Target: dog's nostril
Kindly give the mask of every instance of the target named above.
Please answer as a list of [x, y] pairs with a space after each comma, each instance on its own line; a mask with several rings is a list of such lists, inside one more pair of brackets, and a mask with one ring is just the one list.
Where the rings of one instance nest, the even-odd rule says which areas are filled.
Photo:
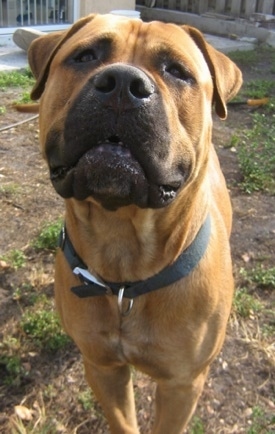
[[148, 97], [154, 92], [154, 89], [153, 84], [152, 84], [148, 81], [149, 82], [139, 79], [134, 79], [130, 85], [130, 93], [135, 97], [140, 99]]
[[121, 141], [119, 137], [116, 135], [112, 135], [114, 136], [110, 136], [108, 139], [109, 142], [115, 143], [119, 143]]
[[103, 75], [96, 79], [95, 82], [95, 86], [98, 91], [105, 93], [109, 93], [113, 91], [116, 87], [116, 78], [111, 75]]

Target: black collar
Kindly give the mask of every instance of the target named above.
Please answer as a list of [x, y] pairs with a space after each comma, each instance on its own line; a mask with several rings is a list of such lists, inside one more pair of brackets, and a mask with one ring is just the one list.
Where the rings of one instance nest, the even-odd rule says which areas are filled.
[[72, 292], [81, 298], [93, 296], [99, 296], [111, 294], [118, 295], [121, 289], [124, 288], [124, 297], [131, 299], [136, 297], [167, 286], [175, 282], [188, 275], [196, 266], [204, 254], [208, 245], [210, 235], [211, 223], [209, 214], [201, 227], [195, 238], [189, 247], [180, 254], [176, 261], [166, 267], [158, 273], [145, 280], [133, 282], [112, 283], [99, 280], [89, 272], [86, 265], [77, 254], [67, 234], [65, 227], [61, 230], [58, 245], [62, 250], [74, 274], [78, 276], [83, 284], [82, 285], [71, 288]]

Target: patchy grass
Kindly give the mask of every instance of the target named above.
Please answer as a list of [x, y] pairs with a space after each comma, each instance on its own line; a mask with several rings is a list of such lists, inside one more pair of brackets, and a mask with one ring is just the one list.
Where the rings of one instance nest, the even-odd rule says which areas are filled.
[[202, 420], [197, 416], [194, 416], [192, 419], [189, 429], [189, 434], [205, 434], [205, 432]]
[[[25, 382], [29, 374], [28, 364], [24, 363], [27, 353], [39, 351], [54, 353], [68, 345], [71, 341], [62, 329], [51, 299], [41, 292], [47, 285], [52, 284], [52, 278], [47, 275], [41, 265], [36, 265], [28, 274], [28, 280], [13, 289], [12, 295], [12, 299], [18, 306], [21, 313], [19, 320], [9, 323], [2, 334], [2, 341], [0, 344], [0, 367], [2, 374], [2, 383], [9, 385], [14, 385], [18, 386]], [[61, 222], [59, 218], [58, 221], [44, 226], [38, 237], [33, 243], [38, 249], [50, 250], [54, 250], [56, 245], [58, 231], [60, 230]], [[2, 255], [1, 259], [9, 271], [12, 270], [20, 270], [26, 266], [28, 255], [32, 255], [32, 248], [29, 247], [23, 251], [18, 249], [13, 249]], [[18, 433], [23, 429], [22, 420], [14, 418], [13, 421], [13, 430]], [[30, 430], [23, 433], [38, 432]]]
[[31, 72], [29, 68], [25, 69], [22, 69], [17, 71], [7, 72], [0, 72], [0, 90], [4, 90], [8, 88], [15, 87], [25, 88], [31, 86], [33, 86], [35, 81]]
[[14, 249], [12, 250], [11, 250], [4, 255], [1, 256], [1, 260], [5, 261], [9, 266], [16, 270], [25, 266], [26, 261], [26, 257], [24, 252], [18, 249]]
[[[232, 60], [238, 64], [241, 69], [248, 67], [254, 72], [262, 74], [263, 68], [263, 62], [264, 64], [264, 69], [266, 72], [275, 73], [275, 49], [264, 45], [255, 50], [241, 51], [240, 50], [233, 52], [228, 53], [228, 55]], [[267, 64], [266, 59], [269, 59]]]
[[271, 194], [275, 193], [275, 109], [275, 104], [269, 104], [269, 107], [265, 109], [265, 112], [256, 112], [251, 115], [252, 123], [252, 127], [238, 132], [232, 136], [231, 145], [237, 148], [238, 158], [243, 178], [241, 183], [241, 187], [245, 193], [250, 194], [256, 191], [260, 191]]
[[23, 313], [19, 321], [11, 324], [5, 330], [2, 341], [0, 345], [1, 354], [0, 359], [0, 365], [2, 372], [2, 381], [6, 384], [20, 385], [28, 376], [30, 367], [29, 364], [24, 362], [27, 353], [31, 354], [40, 351], [54, 353], [61, 349], [64, 349], [71, 341], [61, 328], [59, 320], [53, 306], [52, 301], [42, 294], [33, 301], [32, 306], [25, 306], [20, 303], [21, 299], [13, 298], [21, 306]]
[[34, 306], [25, 310], [19, 324], [28, 339], [31, 339], [34, 345], [45, 350], [56, 351], [67, 345], [70, 340], [61, 328], [59, 318], [58, 320], [57, 314], [53, 309], [52, 303], [51, 303], [43, 296]]
[[20, 193], [22, 190], [21, 186], [19, 184], [12, 182], [11, 183], [3, 184], [0, 187], [0, 195], [8, 197], [13, 196]]
[[6, 113], [6, 107], [2, 106], [0, 106], [0, 115], [2, 115]]
[[248, 429], [247, 434], [274, 434], [274, 432], [272, 428], [269, 429], [269, 426], [275, 423], [275, 416], [271, 417], [267, 416], [265, 412], [261, 407], [257, 406], [254, 406], [252, 410], [252, 416], [251, 425]]
[[53, 417], [47, 413], [46, 405], [45, 404], [42, 393], [41, 392], [33, 404], [32, 409], [22, 404], [15, 407], [15, 413], [12, 417], [10, 421], [10, 434], [53, 434], [64, 433], [64, 426]]
[[258, 312], [262, 309], [262, 305], [259, 301], [259, 300], [255, 298], [255, 296], [250, 295], [247, 288], [236, 289], [233, 305], [233, 309], [234, 308], [237, 315], [243, 318], [248, 318]]
[[21, 362], [20, 351], [21, 347], [20, 340], [16, 337], [9, 335], [5, 336], [0, 344], [1, 355], [0, 356], [0, 366], [4, 367], [6, 372], [5, 371], [4, 380], [5, 384], [12, 384], [23, 372], [23, 368]]
[[82, 407], [85, 411], [90, 411], [94, 408], [95, 402], [91, 389], [86, 389], [78, 394], [78, 400]]
[[33, 242], [33, 247], [39, 250], [48, 250], [55, 251], [57, 246], [58, 238], [63, 222], [63, 221], [60, 217], [57, 221], [50, 223], [45, 224], [41, 231], [37, 237]]
[[[255, 106], [254, 108], [246, 107], [251, 110], [250, 125], [237, 130], [232, 136], [230, 146], [237, 149], [239, 162], [243, 177], [241, 187], [245, 193], [250, 194], [256, 191], [261, 191], [271, 194], [275, 194], [275, 90], [275, 80], [268, 78], [257, 78], [250, 80], [246, 80], [240, 92], [232, 103], [241, 103], [245, 105], [245, 101], [252, 99], [260, 99], [268, 97], [268, 103], [260, 107]], [[250, 54], [259, 58], [260, 53], [255, 51]], [[275, 56], [273, 52], [269, 54], [275, 63]], [[239, 60], [241, 64], [247, 60]], [[241, 59], [242, 54], [238, 54]]]
[[245, 65], [254, 66], [258, 63], [259, 56], [258, 51], [254, 50], [242, 51], [238, 50], [228, 53], [228, 56], [241, 67], [241, 66]]
[[252, 80], [247, 83], [244, 85], [242, 93], [243, 93], [249, 98], [256, 99], [260, 99], [264, 97], [272, 97], [273, 94], [274, 96], [275, 88], [275, 80], [255, 79], [257, 80]]
[[[274, 345], [275, 323], [275, 313], [273, 308], [274, 304], [272, 293], [275, 287], [275, 271], [274, 267], [269, 268], [265, 268], [261, 266], [257, 266], [253, 268], [248, 268], [240, 267], [238, 276], [235, 277], [238, 283], [233, 302], [232, 318], [233, 318], [241, 335], [245, 342], [249, 344], [251, 350], [261, 354], [265, 354], [272, 369], [274, 368]], [[266, 303], [267, 299], [271, 302]]]
[[[17, 104], [28, 104], [32, 102], [30, 98], [30, 89], [34, 86], [35, 80], [29, 68], [19, 70], [6, 72], [0, 72], [0, 91], [4, 92], [8, 89], [20, 88], [23, 92], [18, 95], [18, 97], [15, 102], [14, 100], [12, 105]], [[4, 115], [7, 111], [7, 107], [5, 105], [1, 105], [0, 110], [0, 115]]]
[[[237, 279], [239, 283], [235, 293], [233, 305], [236, 314], [243, 318], [247, 318], [261, 312], [265, 311], [265, 312], [267, 320], [266, 326], [271, 329], [275, 324], [275, 317], [274, 312], [267, 310], [266, 312], [263, 304], [260, 300], [260, 296], [263, 291], [271, 291], [275, 289], [275, 267], [267, 268], [259, 265], [253, 268], [248, 268], [240, 267]], [[268, 321], [268, 320], [270, 320], [270, 325]]]
[[240, 274], [247, 284], [256, 284], [258, 288], [259, 287], [262, 288], [266, 288], [274, 290], [275, 288], [275, 267], [267, 268], [261, 267], [263, 266], [259, 266], [251, 269], [240, 268]]
[[12, 296], [13, 300], [20, 304], [21, 307], [29, 306], [35, 304], [39, 297], [39, 293], [35, 289], [30, 283], [23, 283], [23, 284], [15, 288], [13, 293]]
[[20, 104], [29, 104], [33, 103], [33, 102], [30, 97], [30, 93], [26, 91], [21, 94], [20, 98], [14, 101], [14, 103], [15, 105]]

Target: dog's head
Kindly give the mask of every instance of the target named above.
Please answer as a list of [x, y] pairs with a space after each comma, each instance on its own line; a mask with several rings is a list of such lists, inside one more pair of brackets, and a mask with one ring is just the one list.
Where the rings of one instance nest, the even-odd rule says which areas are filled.
[[33, 100], [41, 97], [40, 108], [40, 125], [41, 145], [49, 166], [51, 179], [56, 191], [65, 198], [73, 197], [79, 200], [95, 200], [108, 209], [134, 204], [140, 207], [162, 208], [172, 202], [185, 187], [201, 175], [207, 163], [207, 157], [211, 136], [212, 121], [211, 110], [213, 104], [220, 118], [226, 118], [226, 102], [236, 94], [241, 84], [241, 72], [228, 58], [211, 47], [196, 29], [157, 22], [145, 23], [140, 20], [130, 20], [110, 15], [91, 15], [79, 21], [65, 32], [46, 35], [34, 41], [29, 50], [29, 63], [37, 81], [32, 93]]

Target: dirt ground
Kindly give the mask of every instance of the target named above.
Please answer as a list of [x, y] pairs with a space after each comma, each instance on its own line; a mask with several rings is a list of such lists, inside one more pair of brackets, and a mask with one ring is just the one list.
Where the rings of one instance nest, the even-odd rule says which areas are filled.
[[[14, 249], [22, 250], [28, 259], [23, 268], [15, 269], [2, 262], [0, 273], [0, 340], [10, 331], [14, 331], [25, 306], [13, 296], [15, 289], [30, 282], [42, 294], [51, 299], [53, 291], [53, 268], [54, 254], [47, 252], [36, 253], [29, 242], [34, 239], [45, 222], [54, 221], [63, 214], [63, 203], [50, 184], [46, 165], [40, 155], [38, 140], [38, 120], [32, 121], [0, 133], [0, 198], [1, 216], [0, 239], [0, 256]], [[262, 333], [262, 325], [274, 325], [272, 314], [275, 302], [275, 294], [269, 289], [250, 288], [254, 296], [263, 306], [257, 313], [253, 312], [246, 318], [240, 318], [233, 309], [223, 350], [213, 365], [193, 422], [188, 432], [192, 434], [216, 434], [243, 433], [252, 434], [275, 433], [274, 414], [275, 410], [274, 337]], [[54, 353], [40, 350], [26, 352], [20, 356], [27, 373], [20, 381], [6, 382], [6, 367], [0, 364], [0, 429], [1, 433], [51, 433], [106, 434], [108, 430], [104, 417], [97, 403], [90, 403], [80, 356], [74, 345], [70, 344], [64, 349]], [[231, 194], [234, 212], [234, 223], [232, 237], [232, 251], [237, 288], [243, 282], [239, 272], [241, 267], [252, 268], [259, 264], [267, 268], [274, 267], [275, 247], [275, 202], [273, 197], [259, 193], [245, 195], [238, 186], [241, 176], [236, 152], [228, 146], [231, 136], [250, 124], [250, 109], [245, 106], [230, 107], [227, 122], [214, 120], [214, 140]], [[148, 433], [153, 419], [154, 395], [154, 386], [147, 377], [134, 372], [134, 379], [138, 418], [142, 434]], [[1, 105], [8, 107], [6, 113], [0, 116], [0, 128], [26, 118], [30, 115], [15, 113], [10, 106], [20, 91], [15, 88], [1, 93]], [[269, 58], [262, 58], [257, 67], [243, 67], [244, 79], [249, 80], [263, 77], [263, 68], [268, 71]], [[14, 407], [21, 404], [31, 410], [33, 422], [23, 421], [21, 427], [14, 423]]]

